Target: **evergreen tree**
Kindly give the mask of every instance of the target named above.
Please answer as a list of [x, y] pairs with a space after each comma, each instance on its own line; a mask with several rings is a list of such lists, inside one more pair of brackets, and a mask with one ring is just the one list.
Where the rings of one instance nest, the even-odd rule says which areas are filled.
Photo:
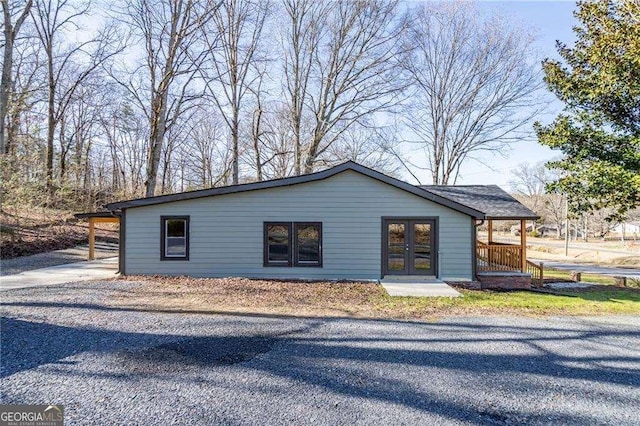
[[640, 0], [590, 0], [579, 2], [574, 14], [580, 23], [573, 28], [578, 40], [572, 48], [558, 40], [557, 49], [563, 61], [544, 60], [543, 67], [548, 88], [565, 104], [564, 111], [547, 127], [536, 122], [535, 129], [540, 143], [563, 152], [564, 159], [547, 164], [561, 171], [562, 177], [549, 188], [566, 193], [575, 212], [581, 212], [608, 207], [613, 209], [612, 219], [622, 219], [628, 210], [640, 204]]

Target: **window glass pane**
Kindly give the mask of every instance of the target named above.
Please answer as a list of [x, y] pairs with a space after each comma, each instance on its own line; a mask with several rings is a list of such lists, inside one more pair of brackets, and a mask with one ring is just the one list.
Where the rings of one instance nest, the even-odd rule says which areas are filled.
[[277, 262], [288, 263], [289, 259], [289, 230], [287, 225], [269, 225], [267, 231], [268, 237], [268, 262]]
[[186, 238], [182, 237], [166, 237], [166, 251], [165, 256], [186, 256]]
[[297, 246], [298, 256], [297, 258], [299, 263], [320, 263], [320, 230], [318, 225], [299, 225], [297, 228]]
[[168, 219], [166, 222], [166, 237], [186, 237], [186, 221], [182, 219]]

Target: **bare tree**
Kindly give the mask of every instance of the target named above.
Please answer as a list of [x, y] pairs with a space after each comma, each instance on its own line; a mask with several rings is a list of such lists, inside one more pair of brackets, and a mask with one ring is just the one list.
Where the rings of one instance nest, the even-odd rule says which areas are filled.
[[[13, 47], [14, 49], [12, 56], [13, 66], [10, 89], [8, 95], [8, 102], [5, 119], [2, 130], [4, 136], [5, 152], [8, 156], [8, 166], [14, 164], [16, 160], [14, 154], [20, 142], [29, 139], [26, 135], [27, 129], [22, 126], [26, 114], [33, 114], [38, 112], [38, 105], [41, 101], [39, 94], [41, 75], [41, 54], [37, 38], [28, 35], [17, 40]], [[14, 172], [14, 167], [8, 167], [7, 171]], [[24, 136], [19, 139], [20, 135]]]
[[23, 1], [18, 2], [11, 0], [1, 0], [3, 15], [3, 34], [4, 36], [2, 72], [0, 87], [0, 154], [7, 154], [9, 150], [5, 143], [5, 123], [8, 110], [9, 100], [13, 87], [13, 64], [14, 46], [20, 30], [22, 26], [29, 14], [34, 0]]
[[[133, 70], [123, 67], [121, 74], [115, 77], [129, 92], [145, 115], [149, 123], [148, 156], [146, 169], [145, 194], [148, 198], [155, 194], [162, 151], [165, 143], [165, 136], [187, 110], [195, 106], [195, 101], [201, 98], [202, 92], [194, 86], [195, 78], [203, 62], [209, 53], [207, 46], [202, 42], [203, 29], [210, 20], [218, 6], [208, 1], [186, 0], [128, 0], [126, 6], [126, 20], [135, 35], [135, 39], [144, 45], [144, 56]], [[215, 46], [217, 35], [209, 34], [209, 47]]]
[[261, 127], [259, 143], [260, 157], [260, 167], [263, 178], [268, 179], [282, 178], [296, 174], [296, 168], [295, 143], [292, 139], [291, 134], [290, 111], [289, 106], [279, 102], [272, 102], [263, 108], [261, 120]]
[[111, 165], [112, 192], [121, 197], [137, 197], [144, 194], [144, 169], [146, 162], [148, 131], [147, 127], [144, 123], [144, 115], [138, 114], [136, 109], [132, 106], [133, 101], [126, 98], [126, 93], [115, 92], [119, 99], [110, 104], [105, 105], [106, 112], [102, 114], [101, 124], [104, 130], [104, 134], [108, 147], [109, 158]]
[[262, 150], [264, 135], [266, 131], [264, 124], [265, 112], [263, 82], [266, 71], [264, 68], [258, 70], [259, 75], [256, 88], [251, 90], [254, 97], [254, 105], [251, 117], [251, 125], [250, 138], [252, 142], [253, 154], [253, 160], [255, 164], [256, 177], [258, 181], [263, 181], [263, 165]]
[[512, 171], [513, 178], [509, 182], [512, 189], [517, 194], [523, 196], [524, 203], [532, 210], [538, 214], [542, 214], [545, 202], [546, 189], [546, 185], [552, 182], [554, 178], [554, 173], [550, 170], [546, 168], [544, 162], [540, 162], [532, 165], [525, 163], [520, 164], [517, 168]]
[[186, 130], [186, 142], [179, 147], [177, 157], [181, 174], [181, 189], [209, 188], [226, 184], [230, 181], [232, 157], [232, 151], [229, 147], [227, 134], [228, 130], [225, 125], [217, 110], [201, 109], [197, 111]]
[[76, 27], [78, 19], [88, 13], [89, 2], [78, 6], [67, 0], [35, 0], [35, 6], [31, 12], [39, 39], [46, 57], [47, 99], [47, 115], [46, 138], [47, 150], [45, 167], [48, 188], [52, 187], [55, 132], [76, 92], [83, 82], [112, 57], [122, 50], [122, 44], [116, 42], [119, 38], [115, 27], [108, 26], [86, 41], [71, 44], [64, 37], [64, 32]]
[[395, 176], [399, 176], [400, 167], [399, 163], [391, 150], [395, 140], [392, 129], [381, 127], [376, 127], [372, 125], [366, 126], [357, 124], [349, 127], [343, 134], [341, 139], [331, 145], [327, 152], [326, 158], [329, 165], [350, 160], [364, 165], [389, 175]]
[[323, 26], [317, 45], [304, 47], [313, 49], [310, 80], [306, 90], [309, 98], [302, 100], [310, 106], [313, 119], [313, 126], [306, 150], [303, 169], [305, 173], [311, 172], [321, 156], [353, 125], [371, 117], [374, 113], [386, 110], [395, 105], [400, 98], [404, 84], [397, 76], [395, 59], [404, 24], [397, 20], [397, 1], [372, 0], [370, 1], [340, 2], [331, 3], [324, 22], [315, 24]]
[[411, 141], [424, 150], [433, 185], [455, 183], [462, 165], [466, 160], [483, 151], [489, 151], [497, 154], [522, 137], [524, 128], [538, 112], [539, 101], [535, 96], [542, 83], [538, 62], [532, 61], [532, 37], [526, 29], [511, 27], [498, 16], [484, 17], [471, 4], [456, 2], [416, 6], [407, 12], [407, 19], [411, 20], [410, 28], [405, 32], [401, 65], [410, 80], [413, 89], [406, 115], [406, 124], [411, 133]]
[[268, 13], [268, 2], [264, 0], [230, 0], [217, 9], [211, 22], [212, 31], [205, 31], [205, 35], [210, 33], [221, 34], [219, 49], [209, 41], [209, 37], [205, 37], [209, 45], [209, 49], [213, 52], [211, 71], [203, 73], [208, 91], [214, 101], [230, 131], [232, 155], [232, 183], [237, 184], [239, 180], [240, 136], [240, 117], [245, 96], [253, 90], [254, 86], [260, 82], [263, 76], [264, 72], [256, 72], [256, 64], [262, 60], [257, 55], [265, 20]]
[[313, 53], [319, 48], [322, 31], [322, 23], [326, 21], [330, 7], [329, 3], [310, 0], [284, 0], [283, 5], [288, 21], [281, 37], [283, 52], [284, 92], [288, 106], [294, 153], [294, 169], [295, 175], [300, 175], [302, 170], [303, 152], [303, 115], [305, 111], [305, 103], [309, 97], [308, 89], [314, 57]]
[[103, 114], [105, 110], [104, 105], [112, 100], [109, 91], [113, 88], [113, 84], [105, 84], [104, 75], [97, 73], [84, 81], [79, 85], [70, 101], [66, 112], [60, 121], [59, 130], [59, 141], [60, 151], [58, 159], [59, 169], [59, 176], [63, 180], [68, 178], [67, 173], [71, 166], [75, 182], [76, 189], [89, 190], [90, 168], [88, 163], [93, 142], [103, 131], [101, 124]]
[[565, 198], [562, 194], [550, 193], [546, 190], [547, 185], [557, 179], [557, 172], [546, 167], [544, 162], [540, 162], [531, 165], [526, 163], [521, 164], [511, 172], [513, 177], [509, 182], [512, 190], [515, 192], [516, 198], [540, 216], [543, 223], [552, 223], [556, 228], [556, 237], [560, 237], [563, 224], [566, 218], [565, 203]]

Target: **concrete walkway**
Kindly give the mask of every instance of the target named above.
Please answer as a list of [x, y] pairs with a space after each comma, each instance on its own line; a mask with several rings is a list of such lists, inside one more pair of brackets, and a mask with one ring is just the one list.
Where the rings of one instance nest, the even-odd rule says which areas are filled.
[[[49, 251], [31, 255], [5, 259], [0, 259], [0, 276], [19, 274], [26, 271], [45, 268], [65, 264], [81, 262], [88, 259], [89, 248], [87, 244], [82, 244], [74, 247], [60, 250]], [[118, 256], [118, 244], [101, 241], [96, 242], [95, 259], [103, 259]]]
[[116, 277], [118, 266], [118, 257], [112, 257], [105, 259], [65, 264], [44, 268], [27, 271], [12, 275], [8, 275], [0, 277], [0, 290], [4, 290], [43, 286], [61, 284], [72, 282], [86, 281], [99, 279], [112, 278]]
[[410, 276], [404, 279], [391, 278], [393, 279], [384, 278], [379, 282], [390, 296], [432, 297], [460, 297], [463, 295], [442, 281], [436, 279], [426, 280], [420, 279], [413, 281]]

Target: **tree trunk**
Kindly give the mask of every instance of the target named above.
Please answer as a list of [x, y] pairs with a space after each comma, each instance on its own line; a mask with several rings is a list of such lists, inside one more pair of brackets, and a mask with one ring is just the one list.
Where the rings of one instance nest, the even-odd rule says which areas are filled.
[[313, 140], [310, 146], [305, 160], [304, 171], [305, 175], [313, 172], [315, 162], [318, 156], [318, 149], [323, 137], [324, 137], [324, 132], [320, 128], [321, 122], [323, 121], [319, 120], [314, 131]]
[[65, 179], [67, 167], [67, 162], [68, 146], [65, 141], [64, 132], [66, 121], [64, 118], [59, 121], [60, 122], [59, 131], [59, 143], [60, 147], [59, 164], [59, 178], [61, 182]]
[[237, 108], [234, 108], [232, 119], [232, 127], [231, 131], [232, 143], [232, 184], [236, 186], [239, 182], [239, 134], [239, 123], [238, 112]]
[[263, 181], [262, 164], [260, 146], [260, 134], [262, 115], [262, 110], [259, 104], [257, 109], [254, 114], [253, 138], [254, 152], [256, 164], [256, 172], [258, 181]]
[[164, 142], [164, 138], [166, 130], [166, 113], [167, 92], [166, 89], [161, 95], [156, 93], [156, 97], [152, 101], [151, 129], [149, 149], [147, 164], [147, 177], [145, 183], [145, 197], [151, 197], [155, 195], [162, 147]]
[[147, 164], [147, 177], [144, 184], [145, 186], [145, 197], [153, 197], [155, 193], [157, 181], [157, 177], [160, 160], [161, 139], [157, 133], [150, 136], [150, 147]]
[[27, 0], [20, 14], [13, 25], [10, 19], [12, 15], [8, 1], [3, 0], [2, 3], [4, 35], [4, 46], [2, 72], [0, 80], [0, 154], [6, 154], [10, 152], [11, 148], [9, 144], [12, 139], [5, 139], [5, 121], [7, 116], [9, 103], [13, 87], [12, 69], [13, 67], [13, 53], [14, 43], [21, 27], [28, 15], [33, 4], [33, 0]]
[[5, 119], [7, 115], [9, 100], [12, 84], [12, 75], [11, 75], [13, 60], [13, 48], [12, 31], [9, 23], [5, 22], [5, 27], [4, 31], [5, 41], [3, 60], [3, 64], [1, 81], [0, 102], [0, 118], [1, 122], [0, 135], [0, 153], [7, 154], [10, 150], [9, 144], [5, 144]]
[[46, 162], [45, 166], [46, 170], [46, 187], [50, 193], [53, 189], [53, 169], [54, 147], [54, 134], [56, 125], [55, 114], [55, 85], [53, 65], [52, 51], [50, 46], [47, 51], [48, 56], [48, 112], [46, 146]]
[[15, 158], [13, 154], [15, 150], [15, 141], [19, 132], [21, 121], [21, 109], [17, 105], [13, 105], [10, 112], [8, 113], [9, 119], [7, 125], [7, 131], [5, 141], [5, 151], [9, 156], [11, 167], [15, 161]]

